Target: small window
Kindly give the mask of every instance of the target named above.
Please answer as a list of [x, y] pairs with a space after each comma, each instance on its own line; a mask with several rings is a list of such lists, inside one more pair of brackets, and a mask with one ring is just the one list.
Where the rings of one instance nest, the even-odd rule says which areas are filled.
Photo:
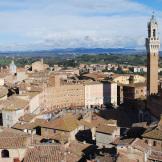
[[145, 140], [145, 143], [148, 144], [148, 140]]
[[153, 141], [153, 146], [156, 146], [156, 141]]

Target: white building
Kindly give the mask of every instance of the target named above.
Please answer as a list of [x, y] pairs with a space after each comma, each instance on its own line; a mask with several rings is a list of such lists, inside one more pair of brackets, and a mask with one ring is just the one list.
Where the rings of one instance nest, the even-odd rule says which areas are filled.
[[17, 82], [22, 82], [22, 81], [27, 79], [28, 78], [28, 74], [27, 76], [26, 71], [21, 70], [17, 70], [16, 81]]
[[92, 106], [96, 105], [100, 106], [103, 105], [103, 84], [99, 82], [88, 82], [90, 83], [85, 83], [85, 106], [90, 108]]
[[92, 106], [99, 106], [112, 104], [113, 106], [117, 106], [117, 83], [109, 82], [103, 82], [105, 83], [97, 82], [87, 82], [89, 83], [85, 83], [85, 106], [90, 108]]
[[27, 111], [28, 105], [28, 101], [21, 99], [20, 99], [15, 96], [11, 96], [13, 97], [10, 97], [6, 100], [0, 104], [1, 110], [2, 108], [2, 112], [3, 126], [6, 127], [10, 127], [17, 123], [18, 119], [25, 114], [26, 109]]
[[12, 60], [11, 64], [9, 66], [10, 73], [13, 75], [16, 74], [17, 70], [17, 68], [13, 60]]
[[29, 103], [28, 113], [33, 113], [35, 114], [40, 113], [40, 110], [43, 103], [43, 93], [41, 92], [27, 92], [27, 93], [20, 95], [19, 98], [26, 99]]

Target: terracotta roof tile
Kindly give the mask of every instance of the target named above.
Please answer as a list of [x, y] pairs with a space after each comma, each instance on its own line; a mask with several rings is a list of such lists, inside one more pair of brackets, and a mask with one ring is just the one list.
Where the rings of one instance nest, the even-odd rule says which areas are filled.
[[19, 120], [20, 121], [29, 122], [36, 117], [34, 116], [36, 115], [30, 114], [25, 114], [25, 115], [20, 117]]
[[12, 129], [5, 129], [4, 131], [0, 132], [0, 148], [4, 148], [2, 149], [7, 148], [7, 149], [11, 148], [24, 148], [30, 143], [29, 138], [30, 137], [26, 134], [22, 132], [17, 131]]
[[52, 145], [39, 145], [28, 148], [28, 149], [24, 158], [24, 162], [62, 162], [60, 161], [64, 160], [64, 155], [60, 145], [54, 145], [50, 144]]
[[161, 140], [162, 142], [162, 130], [161, 130], [157, 128], [156, 128], [152, 130], [144, 133], [142, 136], [142, 137], [147, 138], [156, 139], [157, 140]]
[[145, 140], [139, 139], [137, 138], [134, 142], [133, 140], [132, 146], [137, 149], [144, 152], [144, 151], [149, 149], [151, 147], [147, 145], [149, 144], [147, 144], [143, 141]]
[[2, 103], [3, 109], [13, 111], [13, 110], [22, 109], [26, 108], [28, 106], [29, 102], [26, 100], [21, 99], [15, 96], [12, 96], [10, 97]]
[[101, 125], [99, 125], [96, 130], [96, 132], [104, 133], [108, 134], [112, 134], [116, 129], [117, 131], [117, 127], [115, 126]]
[[57, 129], [60, 130], [67, 131], [69, 132], [75, 129], [79, 126], [79, 121], [71, 114], [66, 114], [65, 116], [54, 120], [52, 120], [48, 122], [44, 125], [44, 127]]
[[46, 132], [42, 134], [43, 137], [47, 139], [52, 139], [58, 141], [60, 141], [62, 143], [63, 142], [64, 143], [68, 142], [69, 133], [61, 132], [59, 132], [53, 133]]
[[36, 127], [37, 127], [37, 124], [33, 122], [34, 123], [28, 123], [20, 124], [22, 123], [17, 123], [13, 126], [12, 127], [12, 128], [20, 130], [25, 130], [26, 129], [31, 130]]

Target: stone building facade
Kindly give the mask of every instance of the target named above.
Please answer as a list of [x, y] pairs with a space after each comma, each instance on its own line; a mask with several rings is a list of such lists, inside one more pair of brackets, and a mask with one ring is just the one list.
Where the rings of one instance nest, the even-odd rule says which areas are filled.
[[115, 74], [113, 75], [112, 76], [112, 81], [116, 82], [118, 84], [130, 84], [130, 83], [132, 79], [134, 83], [143, 83], [147, 80], [146, 79], [145, 77], [140, 75], [126, 74]]
[[74, 83], [62, 82], [59, 76], [54, 76], [51, 81], [50, 86], [48, 83], [48, 85], [44, 90], [44, 94], [43, 98], [44, 100], [44, 104], [51, 109], [56, 108], [63, 108], [68, 107], [66, 108], [72, 107], [70, 108], [76, 107], [80, 107], [84, 106], [84, 88], [83, 84], [79, 83], [79, 82]]
[[115, 106], [117, 105], [117, 84], [112, 82], [108, 82], [86, 81], [77, 81], [73, 82], [73, 81], [68, 82], [68, 80], [63, 82], [59, 76], [55, 75], [50, 80], [47, 86], [44, 90], [44, 101], [45, 107], [54, 108], [65, 108], [65, 107], [69, 108], [82, 107], [86, 107], [90, 108], [92, 106], [99, 106], [111, 104]]
[[32, 71], [34, 72], [38, 72], [43, 71], [49, 68], [49, 65], [45, 64], [44, 63], [42, 58], [40, 61], [35, 61], [37, 62], [32, 63]]
[[147, 93], [147, 88], [145, 83], [136, 83], [138, 84], [134, 84], [124, 85], [123, 87], [123, 91], [124, 101], [126, 101], [138, 99], [146, 99]]
[[90, 108], [92, 106], [96, 106], [94, 105], [98, 106], [96, 105], [100, 106], [104, 104], [103, 99], [104, 101], [103, 96], [103, 84], [100, 82], [88, 82], [90, 83], [85, 83], [85, 106]]

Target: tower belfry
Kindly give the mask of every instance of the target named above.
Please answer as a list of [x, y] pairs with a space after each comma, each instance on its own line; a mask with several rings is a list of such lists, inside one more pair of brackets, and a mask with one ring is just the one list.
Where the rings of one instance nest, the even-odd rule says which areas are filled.
[[148, 23], [148, 38], [146, 38], [146, 42], [147, 58], [147, 89], [148, 95], [157, 94], [158, 92], [158, 68], [159, 56], [160, 42], [158, 32], [158, 24], [155, 18], [154, 13]]

